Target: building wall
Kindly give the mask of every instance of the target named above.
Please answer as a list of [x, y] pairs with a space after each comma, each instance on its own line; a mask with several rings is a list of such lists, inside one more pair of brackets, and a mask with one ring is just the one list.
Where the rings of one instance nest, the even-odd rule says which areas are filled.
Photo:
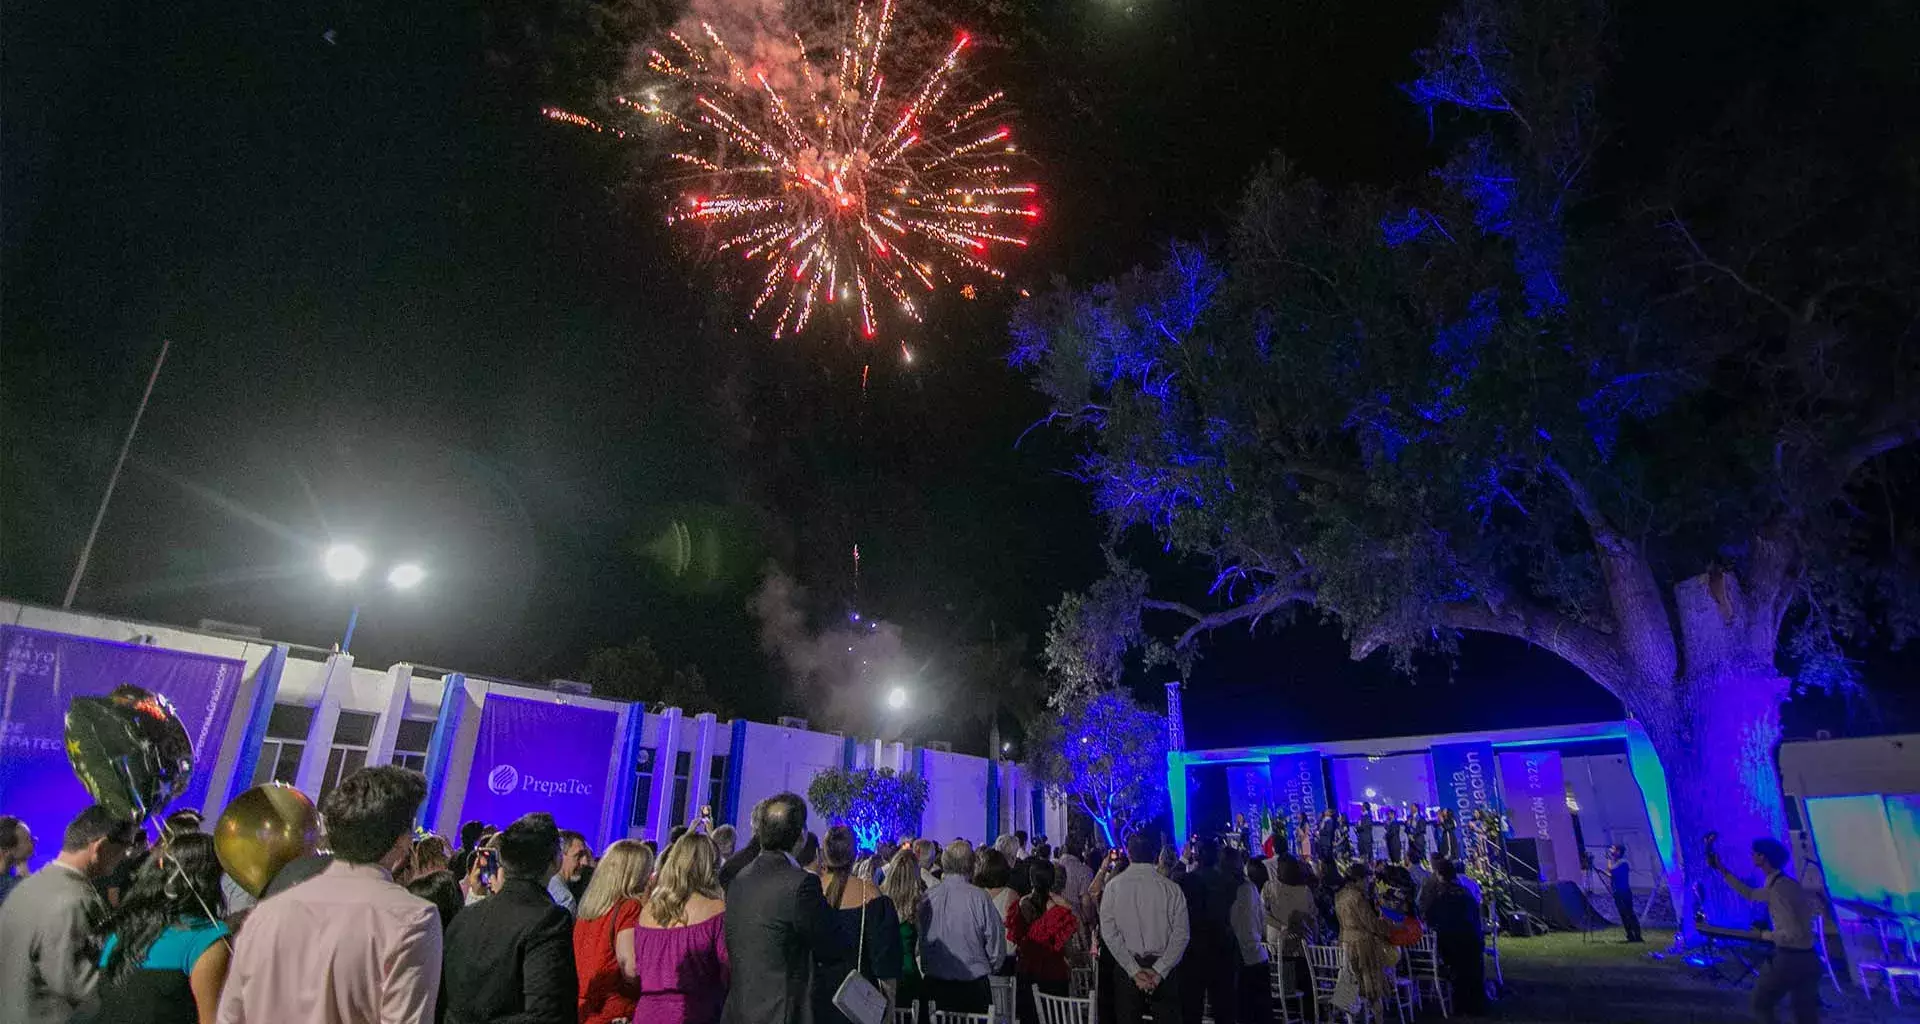
[[[214, 772], [204, 813], [213, 818], [223, 809], [250, 716], [261, 697], [261, 667], [277, 646], [288, 651], [269, 704], [310, 707], [315, 710], [297, 783], [314, 798], [339, 727], [338, 712], [378, 715], [366, 764], [389, 764], [399, 719], [434, 722], [449, 691], [444, 672], [401, 664], [383, 670], [354, 664], [351, 657], [313, 648], [212, 635], [179, 628], [0, 601], [0, 622], [68, 634], [234, 658], [246, 664], [246, 677], [218, 751], [198, 751], [199, 769]], [[695, 709], [652, 712], [596, 699], [554, 696], [558, 699], [620, 706], [625, 714], [642, 714], [640, 746], [656, 753], [650, 786], [636, 789], [632, 799], [671, 803], [676, 751], [691, 753], [685, 819], [696, 817], [702, 805], [720, 803], [712, 789], [738, 773], [738, 798], [720, 817], [746, 831], [753, 804], [783, 790], [804, 795], [816, 772], [844, 764], [848, 742], [840, 735], [744, 721], [719, 722]], [[985, 758], [924, 751], [929, 775], [928, 833], [939, 838], [987, 838]], [[433, 783], [440, 794], [432, 827], [446, 835], [457, 831], [486, 695], [503, 686], [522, 696], [552, 692], [468, 675], [459, 693], [458, 723]], [[632, 806], [615, 806], [620, 772], [633, 772], [618, 739], [608, 752], [606, 835], [664, 839], [674, 825], [688, 823], [654, 814], [644, 830], [630, 827]], [[912, 769], [914, 753], [899, 743], [879, 744], [855, 742], [856, 764]], [[1018, 793], [1002, 789], [1002, 818], [1033, 833], [1030, 789]], [[735, 749], [743, 749], [742, 763], [715, 778], [714, 758], [726, 758]], [[744, 746], [732, 742], [735, 729], [746, 731]], [[402, 680], [406, 688], [404, 700], [394, 700]]]
[[[841, 736], [760, 723], [736, 721], [732, 726], [747, 729], [744, 763], [740, 767], [741, 777], [738, 805], [730, 810], [736, 826], [746, 829], [751, 809], [758, 801], [782, 792], [794, 792], [804, 799], [810, 782], [820, 770], [842, 766], [846, 742]], [[809, 821], [818, 823], [818, 814], [809, 805]]]
[[921, 753], [923, 772], [928, 784], [928, 804], [921, 829], [926, 836], [944, 843], [955, 838], [965, 838], [975, 842], [990, 841], [995, 837], [988, 835], [988, 761], [981, 757], [923, 749]]

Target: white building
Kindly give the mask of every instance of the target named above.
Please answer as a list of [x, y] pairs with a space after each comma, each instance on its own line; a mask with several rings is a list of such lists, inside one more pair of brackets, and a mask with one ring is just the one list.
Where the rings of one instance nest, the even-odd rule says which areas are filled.
[[[810, 731], [798, 722], [721, 721], [696, 709], [665, 708], [654, 714], [639, 706], [403, 662], [379, 670], [356, 665], [352, 656], [296, 645], [0, 601], [0, 625], [232, 659], [244, 664], [244, 678], [216, 749], [197, 751], [197, 770], [211, 774], [202, 812], [213, 818], [235, 796], [261, 781], [284, 781], [318, 800], [350, 772], [367, 765], [397, 764], [423, 771], [430, 784], [425, 823], [450, 836], [473, 808], [470, 783], [489, 702], [506, 698], [581, 713], [608, 741], [566, 751], [606, 763], [605, 779], [568, 780], [596, 823], [562, 819], [600, 845], [622, 837], [664, 839], [675, 825], [688, 823], [710, 806], [715, 823], [731, 822], [745, 831], [747, 812], [758, 800], [783, 790], [803, 794], [821, 768], [878, 766], [915, 771], [928, 781], [929, 797], [920, 833], [943, 841], [959, 836], [980, 842], [1006, 830], [1065, 837], [1065, 809], [1042, 799], [1020, 765], [939, 750]], [[479, 781], [495, 794], [533, 791], [538, 764], [521, 764]]]

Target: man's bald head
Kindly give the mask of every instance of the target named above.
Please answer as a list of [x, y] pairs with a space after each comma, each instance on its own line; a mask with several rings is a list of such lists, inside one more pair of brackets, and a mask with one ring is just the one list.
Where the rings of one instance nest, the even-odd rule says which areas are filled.
[[801, 797], [792, 793], [781, 793], [763, 801], [756, 823], [756, 837], [762, 850], [790, 854], [806, 830], [807, 808]]

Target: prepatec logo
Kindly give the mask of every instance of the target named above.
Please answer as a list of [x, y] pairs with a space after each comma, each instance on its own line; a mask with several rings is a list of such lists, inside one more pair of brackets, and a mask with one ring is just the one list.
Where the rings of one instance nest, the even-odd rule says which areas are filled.
[[487, 785], [491, 792], [499, 796], [504, 796], [512, 793], [519, 787], [520, 777], [518, 770], [510, 764], [501, 764], [494, 767], [487, 776]]

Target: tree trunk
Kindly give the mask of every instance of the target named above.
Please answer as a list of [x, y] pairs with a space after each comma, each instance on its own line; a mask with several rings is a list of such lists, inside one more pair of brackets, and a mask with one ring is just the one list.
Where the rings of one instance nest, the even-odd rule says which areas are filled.
[[1679, 680], [1643, 680], [1629, 692], [1625, 703], [1645, 730], [1665, 769], [1679, 871], [1668, 879], [1683, 930], [1690, 931], [1697, 909], [1712, 924], [1749, 927], [1758, 912], [1706, 868], [1704, 853], [1707, 836], [1717, 833], [1723, 863], [1745, 877], [1758, 875], [1750, 867], [1750, 843], [1758, 837], [1786, 840], [1785, 816], [1776, 763], [1780, 731], [1779, 712], [1790, 683], [1773, 666], [1776, 632], [1759, 618], [1769, 614], [1765, 605], [1755, 610], [1731, 575], [1707, 574], [1675, 586], [1675, 616], [1684, 657]]

